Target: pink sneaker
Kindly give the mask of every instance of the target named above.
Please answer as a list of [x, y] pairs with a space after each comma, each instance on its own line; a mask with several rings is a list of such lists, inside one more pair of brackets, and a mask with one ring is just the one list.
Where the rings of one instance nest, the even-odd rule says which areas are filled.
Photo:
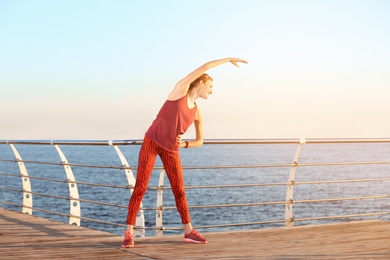
[[129, 248], [134, 247], [134, 241], [133, 237], [128, 231], [124, 231], [125, 236], [122, 244], [122, 248]]
[[194, 228], [189, 234], [185, 234], [184, 239], [185, 242], [194, 243], [202, 244], [206, 244], [207, 242], [207, 240], [200, 235]]

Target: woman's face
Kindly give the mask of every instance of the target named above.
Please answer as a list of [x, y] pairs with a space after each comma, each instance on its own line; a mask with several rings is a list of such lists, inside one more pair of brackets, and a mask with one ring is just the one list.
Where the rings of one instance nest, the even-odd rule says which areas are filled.
[[202, 84], [204, 85], [201, 85], [199, 96], [204, 99], [207, 99], [208, 98], [211, 93], [212, 95], [212, 89], [213, 81], [211, 80], [207, 80], [207, 81]]

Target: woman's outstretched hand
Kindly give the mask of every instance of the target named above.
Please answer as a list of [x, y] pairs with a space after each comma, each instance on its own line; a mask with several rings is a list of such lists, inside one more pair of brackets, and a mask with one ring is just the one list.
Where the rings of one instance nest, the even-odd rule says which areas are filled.
[[230, 62], [237, 67], [239, 67], [238, 62], [246, 63], [247, 64], [248, 62], [242, 59], [238, 58], [230, 58]]

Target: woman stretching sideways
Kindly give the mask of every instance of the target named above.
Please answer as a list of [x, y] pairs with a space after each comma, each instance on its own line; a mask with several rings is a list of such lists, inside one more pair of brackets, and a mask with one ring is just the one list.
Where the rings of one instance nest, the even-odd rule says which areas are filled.
[[[176, 206], [184, 226], [184, 241], [203, 244], [207, 243], [207, 240], [203, 237], [192, 227], [184, 185], [184, 177], [179, 152], [179, 148], [200, 147], [203, 143], [203, 136], [202, 115], [196, 103], [197, 98], [207, 99], [212, 92], [213, 83], [213, 79], [204, 73], [210, 69], [226, 63], [230, 63], [238, 67], [238, 63], [248, 63], [240, 58], [230, 58], [221, 59], [208, 62], [196, 69], [178, 82], [166, 100], [152, 124], [145, 134], [144, 140], [139, 152], [138, 167], [135, 187], [128, 204], [127, 228], [122, 246], [124, 248], [134, 247], [133, 231], [140, 205], [147, 188], [154, 166], [157, 155], [161, 156], [160, 157], [169, 180], [175, 198]], [[194, 122], [196, 134], [196, 140], [182, 142], [181, 137]]]

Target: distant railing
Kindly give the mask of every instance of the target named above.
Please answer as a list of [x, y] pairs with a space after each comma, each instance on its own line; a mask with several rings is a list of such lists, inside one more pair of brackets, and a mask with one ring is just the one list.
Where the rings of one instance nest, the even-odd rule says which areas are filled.
[[[385, 184], [390, 181], [390, 139], [278, 139], [274, 140], [208, 140], [203, 143], [207, 146], [228, 145], [252, 145], [256, 146], [283, 145], [295, 145], [295, 154], [290, 162], [264, 163], [247, 164], [245, 161], [236, 165], [204, 165], [184, 166], [184, 171], [226, 171], [234, 169], [243, 172], [248, 170], [265, 171], [265, 169], [285, 169], [289, 171], [288, 178], [283, 181], [259, 182], [228, 184], [215, 183], [200, 185], [186, 185], [186, 191], [207, 189], [218, 190], [222, 193], [232, 189], [241, 189], [283, 187], [285, 200], [266, 201], [250, 198], [251, 202], [215, 204], [190, 205], [190, 209], [213, 209], [240, 208], [241, 213], [249, 208], [271, 206], [284, 209], [284, 216], [272, 212], [278, 210], [270, 210], [270, 219], [246, 222], [222, 223], [198, 226], [199, 229], [211, 229], [248, 226], [255, 226], [281, 223], [288, 227], [299, 221], [319, 221], [331, 219], [344, 219], [386, 216], [390, 215], [388, 210], [390, 192], [378, 194], [379, 188], [367, 193], [372, 183]], [[81, 196], [80, 186], [88, 187], [93, 192], [94, 187], [101, 187], [118, 190], [130, 191], [127, 196], [127, 201], [134, 187], [135, 181], [133, 171], [138, 169], [130, 165], [122, 152], [122, 148], [128, 146], [139, 146], [143, 141], [0, 141], [0, 175], [0, 205], [6, 205], [10, 207], [19, 207], [23, 213], [31, 214], [36, 211], [52, 215], [67, 217], [69, 224], [81, 225], [81, 220], [119, 227], [125, 227], [125, 223], [116, 223], [87, 217], [83, 217], [81, 204], [86, 203], [94, 205], [111, 207], [126, 211], [127, 205], [99, 200], [86, 199]], [[352, 160], [342, 161], [336, 160], [328, 161], [300, 162], [302, 146], [309, 145], [330, 145], [339, 146], [343, 144], [353, 145], [357, 147], [372, 144], [381, 144], [380, 151], [384, 151], [385, 155], [381, 155], [379, 160]], [[163, 235], [163, 230], [180, 230], [182, 227], [171, 227], [163, 224], [163, 211], [174, 210], [175, 206], [164, 206], [163, 195], [165, 190], [171, 188], [164, 184], [164, 168], [160, 166], [154, 169], [160, 172], [157, 186], [149, 186], [148, 191], [155, 191], [157, 196], [155, 207], [141, 205], [136, 226], [138, 236], [145, 236], [145, 230], [155, 230], [157, 236]], [[84, 147], [102, 146], [113, 147], [120, 165], [109, 165], [78, 163], [70, 163], [62, 148], [68, 146], [73, 146], [77, 149]], [[93, 175], [97, 171], [104, 169], [123, 171], [126, 179], [126, 185], [111, 184], [103, 182], [87, 181], [78, 181], [78, 176], [74, 173], [74, 169], [90, 169]], [[50, 146], [54, 147], [61, 161], [45, 160], [37, 155], [34, 160], [23, 159], [19, 151], [19, 147]], [[332, 207], [346, 201], [366, 201], [364, 200], [377, 201], [382, 207], [374, 207], [368, 206], [364, 212], [356, 212], [352, 214], [341, 213], [346, 210], [339, 206], [341, 214], [333, 215], [327, 214]], [[337, 175], [340, 179], [327, 180], [322, 178], [328, 173], [321, 172], [320, 168], [331, 169], [328, 167], [357, 168], [359, 174], [364, 178], [346, 178], [344, 174]], [[324, 198], [315, 198], [324, 190], [323, 186], [332, 185], [337, 186], [347, 184], [352, 185], [357, 183], [362, 184], [355, 190], [360, 194], [345, 197], [338, 194], [343, 194], [343, 188], [338, 188], [333, 193], [334, 197]], [[34, 207], [33, 203], [36, 197], [56, 199], [69, 201], [69, 212], [56, 211], [53, 206], [49, 208]], [[46, 187], [47, 193], [35, 191], [33, 183], [39, 181], [49, 182], [53, 187], [55, 183], [67, 183], [67, 193], [62, 195], [50, 193], [50, 187]], [[32, 175], [25, 165], [35, 165], [35, 169], [40, 172], [49, 167], [63, 167], [65, 179], [46, 176]], [[302, 168], [313, 169], [319, 173], [311, 179], [299, 181], [297, 177], [297, 170]], [[317, 210], [310, 208], [296, 217], [293, 210], [299, 205], [325, 204], [329, 204]], [[295, 188], [309, 185], [316, 186], [308, 192], [302, 192], [298, 199], [294, 199]], [[155, 224], [145, 222], [144, 211], [155, 211]], [[11, 148], [14, 158], [4, 155], [3, 149]], [[22, 189], [14, 187], [15, 178], [20, 179]], [[365, 173], [363, 167], [374, 166], [373, 172]], [[18, 164], [19, 172], [15, 172], [11, 165]], [[96, 157], [98, 162], [105, 157], [105, 153]], [[375, 156], [381, 153], [373, 151]], [[366, 204], [371, 205], [377, 204], [371, 202]], [[370, 152], [370, 148], [362, 150]], [[14, 194], [21, 194], [22, 202], [19, 196]]]

